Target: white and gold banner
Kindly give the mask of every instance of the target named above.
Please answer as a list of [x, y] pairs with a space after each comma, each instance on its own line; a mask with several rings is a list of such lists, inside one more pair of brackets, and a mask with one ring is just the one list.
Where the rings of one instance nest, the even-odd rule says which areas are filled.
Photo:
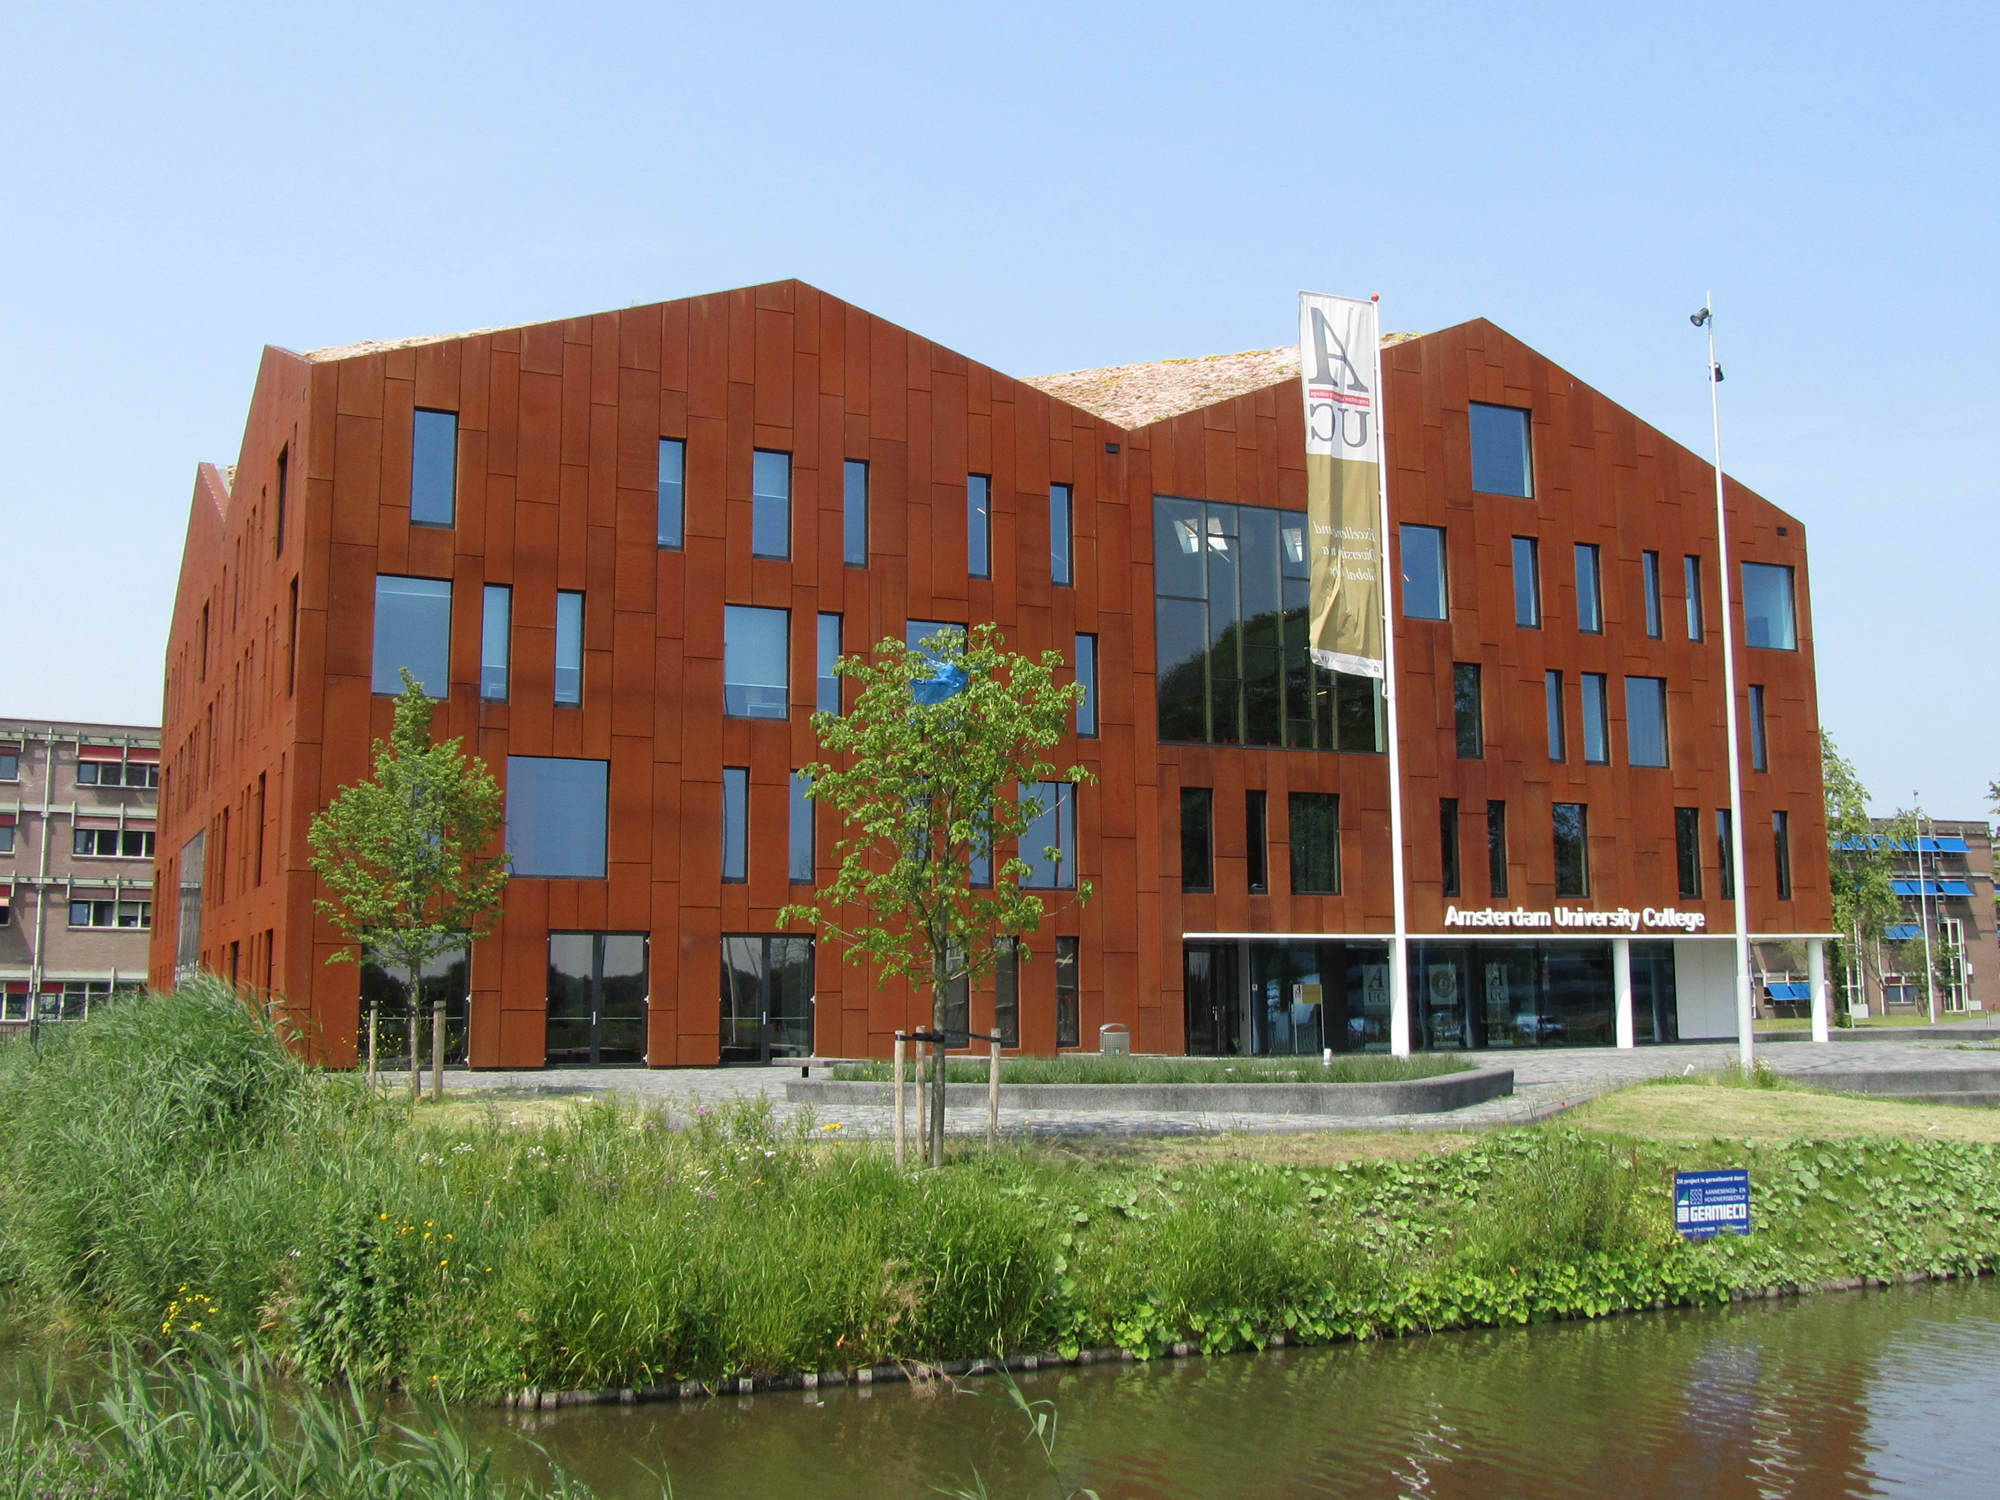
[[1310, 547], [1310, 645], [1313, 661], [1328, 669], [1380, 679], [1384, 677], [1386, 543], [1380, 525], [1381, 385], [1377, 307], [1370, 301], [1322, 294], [1300, 293], [1301, 376], [1305, 407]]

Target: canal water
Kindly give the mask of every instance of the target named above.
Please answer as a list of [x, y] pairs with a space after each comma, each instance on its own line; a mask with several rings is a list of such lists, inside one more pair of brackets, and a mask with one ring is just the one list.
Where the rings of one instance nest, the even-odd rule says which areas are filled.
[[1938, 1284], [1575, 1323], [1216, 1358], [1047, 1370], [1020, 1376], [1023, 1394], [1058, 1413], [1058, 1491], [998, 1381], [859, 1387], [533, 1414], [481, 1412], [473, 1420], [511, 1473], [537, 1468], [530, 1440], [609, 1500], [658, 1497], [668, 1476], [675, 1500], [784, 1496], [829, 1500], [901, 1500], [972, 1487], [975, 1467], [994, 1500], [1026, 1500], [1091, 1487], [1107, 1500], [1288, 1500], [1292, 1497], [1537, 1497], [1967, 1497], [2000, 1492], [2000, 1290], [1991, 1282]]

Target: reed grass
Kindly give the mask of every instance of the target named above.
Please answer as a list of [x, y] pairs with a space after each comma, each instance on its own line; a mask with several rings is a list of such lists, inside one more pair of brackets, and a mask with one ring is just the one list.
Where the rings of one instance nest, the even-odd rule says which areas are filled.
[[[1432, 1078], [1470, 1070], [1473, 1065], [1452, 1056], [1395, 1057], [1372, 1054], [1336, 1055], [1329, 1063], [1315, 1057], [1129, 1057], [1069, 1054], [1050, 1058], [1002, 1058], [1002, 1084], [1194, 1084], [1261, 1083], [1374, 1083]], [[834, 1063], [832, 1076], [839, 1081], [889, 1082], [894, 1066], [888, 1061], [865, 1060]], [[985, 1059], [952, 1058], [947, 1063], [947, 1082], [986, 1083], [990, 1064]]]

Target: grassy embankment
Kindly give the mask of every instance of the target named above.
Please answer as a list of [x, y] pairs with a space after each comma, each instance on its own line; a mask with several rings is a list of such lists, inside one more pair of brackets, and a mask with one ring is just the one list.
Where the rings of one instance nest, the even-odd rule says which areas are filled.
[[[1096, 1055], [1065, 1055], [1052, 1058], [1003, 1058], [1000, 1081], [1004, 1084], [1376, 1083], [1437, 1077], [1470, 1070], [1475, 1065], [1449, 1056], [1394, 1057], [1375, 1055], [1337, 1055], [1329, 1064], [1316, 1057], [1103, 1057]], [[838, 1081], [890, 1082], [894, 1073], [892, 1062], [876, 1060], [835, 1063], [832, 1076]], [[985, 1083], [988, 1079], [988, 1060], [953, 1058], [946, 1063], [948, 1083]]]
[[[132, 1332], [169, 1347], [199, 1321], [202, 1334], [259, 1343], [289, 1369], [476, 1397], [534, 1385], [552, 1391], [1117, 1345], [1148, 1357], [1180, 1344], [1220, 1351], [1283, 1336], [1298, 1343], [1607, 1313], [1624, 1307], [1721, 1300], [1746, 1289], [1990, 1268], [2000, 1261], [2000, 1160], [1987, 1114], [1881, 1103], [1902, 1131], [1832, 1140], [1833, 1131], [1729, 1129], [1659, 1140], [1662, 1123], [1695, 1119], [1676, 1090], [1770, 1110], [1801, 1094], [1683, 1084], [1613, 1096], [1569, 1124], [1469, 1138], [1359, 1137], [964, 1150], [941, 1171], [899, 1175], [877, 1145], [840, 1142], [837, 1131], [781, 1131], [760, 1108], [666, 1120], [600, 1101], [510, 1124], [501, 1109], [458, 1104], [432, 1113], [374, 1099], [350, 1077], [315, 1075], [292, 1063], [225, 991], [194, 987], [45, 1032], [39, 1053], [20, 1043], [0, 1052], [0, 1275], [11, 1307], [53, 1325]], [[1755, 1237], [1683, 1246], [1670, 1229], [1670, 1171], [1743, 1164], [1757, 1174]]]

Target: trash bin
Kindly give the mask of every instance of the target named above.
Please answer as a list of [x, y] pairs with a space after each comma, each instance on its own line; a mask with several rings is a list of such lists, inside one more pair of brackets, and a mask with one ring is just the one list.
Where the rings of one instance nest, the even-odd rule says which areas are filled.
[[1106, 1023], [1099, 1027], [1099, 1055], [1130, 1056], [1130, 1029], [1122, 1023]]

